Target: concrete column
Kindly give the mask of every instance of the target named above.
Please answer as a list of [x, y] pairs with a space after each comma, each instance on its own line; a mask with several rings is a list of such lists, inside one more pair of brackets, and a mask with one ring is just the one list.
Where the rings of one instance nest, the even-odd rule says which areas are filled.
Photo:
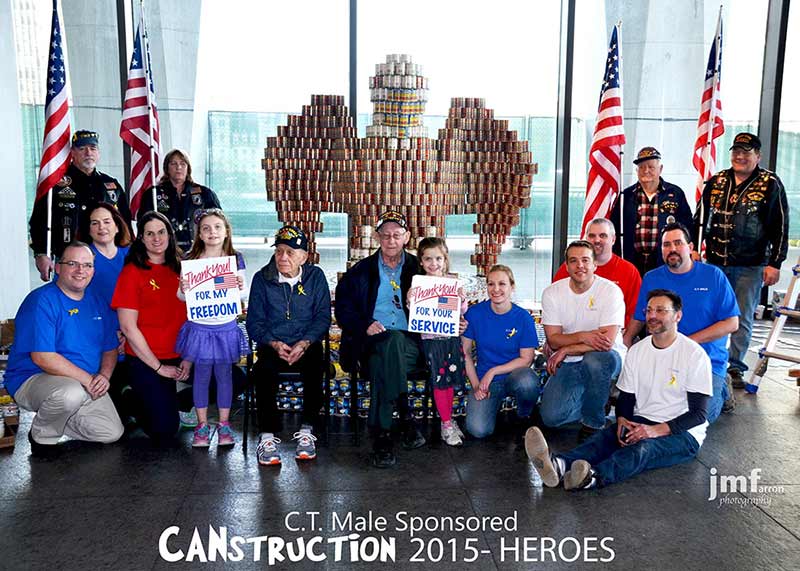
[[[2, 230], [4, 255], [0, 255], [0, 319], [13, 318], [24, 297], [29, 292], [28, 267], [30, 252], [28, 248], [27, 231], [25, 180], [23, 168], [24, 163], [22, 147], [22, 117], [17, 85], [17, 63], [14, 33], [2, 33], [0, 37], [0, 123], [3, 127], [3, 135], [0, 139], [0, 178], [3, 182], [2, 203], [0, 210], [0, 226]], [[0, 30], [13, 30], [12, 19], [12, 0], [0, 0]]]
[[637, 180], [632, 161], [639, 149], [645, 146], [654, 146], [662, 152], [665, 179], [681, 187], [686, 194], [690, 205], [694, 208], [694, 190], [697, 174], [691, 163], [708, 49], [704, 42], [704, 29], [707, 25], [704, 0], [674, 0], [670, 2], [647, 0], [606, 0], [606, 26], [609, 30], [618, 20], [622, 19], [621, 42], [623, 65], [623, 93], [625, 113], [625, 129], [627, 142], [623, 162], [623, 182], [626, 187]]

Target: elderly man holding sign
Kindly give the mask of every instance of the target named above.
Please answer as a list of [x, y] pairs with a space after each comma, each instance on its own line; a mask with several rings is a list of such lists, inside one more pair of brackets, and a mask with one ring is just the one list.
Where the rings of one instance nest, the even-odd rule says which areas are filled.
[[282, 422], [276, 403], [279, 372], [295, 372], [301, 375], [303, 382], [303, 420], [299, 431], [293, 436], [297, 443], [295, 455], [296, 460], [313, 460], [316, 456], [314, 427], [318, 422], [322, 399], [323, 352], [322, 341], [331, 325], [331, 310], [330, 293], [326, 277], [320, 268], [308, 263], [308, 240], [301, 228], [286, 226], [278, 231], [275, 238], [275, 254], [266, 266], [255, 275], [252, 282], [247, 320], [247, 331], [258, 346], [258, 358], [252, 372], [255, 382], [260, 439], [257, 451], [258, 462], [262, 465], [280, 465], [281, 459], [277, 445], [281, 440], [274, 435], [282, 429]]

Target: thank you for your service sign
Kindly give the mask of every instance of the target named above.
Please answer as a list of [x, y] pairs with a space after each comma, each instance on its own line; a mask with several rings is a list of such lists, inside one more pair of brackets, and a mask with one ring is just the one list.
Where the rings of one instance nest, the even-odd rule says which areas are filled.
[[459, 326], [461, 301], [458, 293], [459, 283], [456, 278], [438, 277], [417, 275], [412, 278], [412, 286], [409, 291], [408, 298], [410, 305], [408, 330], [411, 332], [433, 334], [454, 337], [459, 335]]
[[241, 311], [241, 299], [237, 279], [237, 265], [235, 256], [222, 257], [181, 261], [181, 273], [182, 279], [188, 281], [188, 289], [185, 293], [188, 320], [192, 321], [227, 318], [239, 315]]

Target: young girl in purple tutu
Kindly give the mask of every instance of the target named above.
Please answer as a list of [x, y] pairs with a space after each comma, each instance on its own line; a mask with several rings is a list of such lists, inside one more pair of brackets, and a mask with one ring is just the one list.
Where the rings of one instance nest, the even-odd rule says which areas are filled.
[[[186, 360], [194, 364], [193, 396], [199, 422], [194, 431], [192, 446], [197, 447], [208, 447], [214, 431], [208, 424], [209, 389], [212, 372], [216, 381], [219, 424], [217, 431], [217, 446], [232, 446], [235, 442], [229, 422], [230, 410], [233, 396], [232, 367], [249, 349], [245, 336], [237, 324], [236, 316], [227, 316], [185, 322], [178, 336], [175, 349]], [[192, 247], [186, 257], [187, 260], [231, 256], [237, 256], [237, 279], [240, 290], [244, 289], [244, 272], [245, 266], [243, 256], [233, 248], [231, 225], [222, 210], [218, 209], [199, 210], [196, 222], [197, 228]], [[189, 284], [182, 278], [179, 298], [187, 291]]]

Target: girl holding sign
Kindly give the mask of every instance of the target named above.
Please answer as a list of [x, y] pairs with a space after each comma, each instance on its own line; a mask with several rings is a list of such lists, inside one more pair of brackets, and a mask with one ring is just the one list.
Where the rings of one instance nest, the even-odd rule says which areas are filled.
[[[237, 323], [237, 315], [220, 316], [199, 318], [185, 323], [178, 336], [176, 349], [184, 359], [194, 364], [193, 396], [199, 422], [194, 431], [192, 447], [208, 447], [213, 434], [208, 422], [209, 389], [212, 371], [217, 385], [217, 403], [219, 414], [219, 424], [217, 432], [217, 446], [232, 446], [234, 442], [233, 434], [229, 421], [233, 392], [232, 367], [242, 356], [250, 352], [248, 343]], [[240, 290], [244, 289], [244, 258], [232, 247], [232, 230], [228, 219], [220, 209], [208, 209], [198, 213], [197, 230], [192, 247], [187, 255], [186, 260], [235, 256], [237, 260], [237, 282]], [[190, 288], [188, 280], [183, 276], [178, 294], [181, 298]]]
[[[460, 338], [423, 333], [421, 336], [423, 348], [430, 374], [430, 381], [433, 388], [434, 401], [442, 422], [441, 433], [442, 438], [449, 446], [462, 446], [464, 436], [456, 422], [452, 420], [452, 411], [454, 391], [455, 386], [464, 387], [466, 378], [465, 373], [465, 361]], [[425, 238], [418, 243], [417, 254], [423, 275], [442, 277], [449, 277], [449, 251], [444, 238]], [[467, 300], [461, 294], [461, 311], [462, 319], [467, 310]]]

